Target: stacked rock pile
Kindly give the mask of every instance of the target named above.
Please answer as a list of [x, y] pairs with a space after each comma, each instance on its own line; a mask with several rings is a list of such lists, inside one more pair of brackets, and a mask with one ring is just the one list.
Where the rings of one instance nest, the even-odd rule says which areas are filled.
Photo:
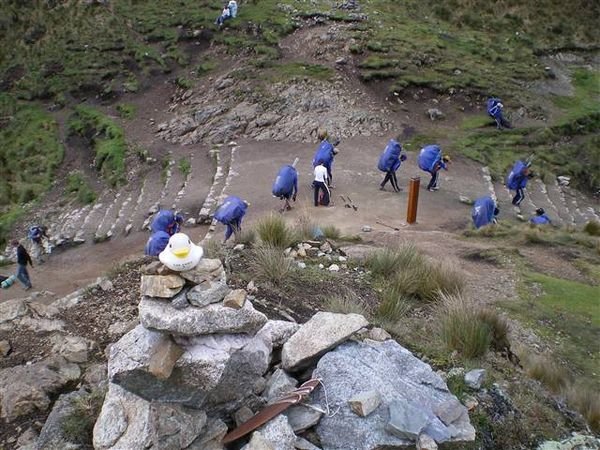
[[174, 274], [157, 262], [145, 267], [141, 282], [140, 324], [110, 347], [108, 365], [108, 391], [94, 429], [94, 448], [99, 449], [156, 449], [225, 450], [222, 440], [226, 432], [245, 422], [263, 408], [311, 377], [318, 377], [323, 381], [305, 403], [292, 406], [247, 437], [243, 450], [262, 450], [318, 449], [316, 443], [324, 449], [374, 449], [383, 445], [398, 446], [407, 445], [429, 437], [432, 443], [475, 438], [466, 409], [448, 390], [444, 382], [432, 369], [394, 341], [381, 329], [367, 330], [368, 323], [362, 315], [319, 312], [302, 326], [292, 322], [270, 320], [254, 308], [245, 290], [232, 290], [227, 286], [224, 268], [219, 260], [203, 259], [193, 270]]

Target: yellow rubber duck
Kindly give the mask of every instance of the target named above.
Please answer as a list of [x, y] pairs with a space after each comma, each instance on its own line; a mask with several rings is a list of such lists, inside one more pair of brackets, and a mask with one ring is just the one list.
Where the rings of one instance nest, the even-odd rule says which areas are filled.
[[159, 260], [170, 269], [179, 272], [193, 269], [199, 262], [203, 255], [203, 251], [202, 247], [195, 245], [187, 235], [183, 233], [177, 233], [170, 237], [168, 245], [159, 255]]

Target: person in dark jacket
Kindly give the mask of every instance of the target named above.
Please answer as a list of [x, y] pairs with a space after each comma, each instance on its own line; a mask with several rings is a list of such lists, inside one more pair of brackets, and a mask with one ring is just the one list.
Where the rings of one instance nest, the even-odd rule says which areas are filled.
[[33, 268], [33, 264], [30, 256], [26, 250], [17, 240], [12, 240], [12, 246], [16, 248], [17, 256], [17, 265], [18, 263], [17, 277], [24, 286], [26, 290], [30, 290], [32, 286], [27, 269], [27, 264], [31, 265]]
[[536, 215], [530, 219], [530, 223], [536, 225], [550, 225], [552, 224], [551, 220], [545, 212], [546, 211], [542, 208], [538, 208], [536, 211]]

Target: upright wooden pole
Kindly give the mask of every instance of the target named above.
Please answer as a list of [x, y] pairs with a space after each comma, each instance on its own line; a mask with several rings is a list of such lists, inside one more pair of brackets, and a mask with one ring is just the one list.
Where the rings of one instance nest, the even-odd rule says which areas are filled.
[[407, 210], [407, 223], [412, 224], [416, 223], [418, 202], [419, 191], [420, 185], [420, 177], [412, 177], [409, 183], [408, 203]]

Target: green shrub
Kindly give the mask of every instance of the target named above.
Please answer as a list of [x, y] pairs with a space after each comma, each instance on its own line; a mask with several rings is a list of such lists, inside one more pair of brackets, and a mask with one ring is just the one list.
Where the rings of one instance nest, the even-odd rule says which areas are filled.
[[104, 393], [100, 390], [95, 390], [90, 393], [77, 398], [72, 401], [73, 411], [62, 420], [62, 432], [69, 442], [85, 445], [91, 444], [94, 424], [100, 412], [104, 398]]
[[272, 213], [260, 220], [256, 226], [256, 229], [263, 243], [270, 246], [284, 249], [292, 245], [297, 238], [293, 229], [289, 228], [283, 218], [279, 215], [278, 215]]
[[178, 87], [185, 90], [188, 90], [192, 88], [194, 84], [193, 81], [183, 77], [178, 77], [175, 82]]
[[135, 106], [130, 104], [121, 103], [116, 106], [117, 112], [118, 112], [120, 117], [127, 119], [132, 119], [135, 115], [136, 110]]
[[509, 329], [508, 321], [496, 311], [487, 308], [483, 309], [479, 309], [476, 316], [487, 326], [491, 337], [491, 348], [495, 351], [499, 351], [510, 350]]
[[405, 245], [397, 249], [386, 248], [375, 252], [369, 255], [366, 261], [367, 266], [375, 276], [386, 278], [407, 268], [424, 264], [423, 257], [413, 245]]
[[330, 295], [324, 298], [323, 305], [324, 310], [336, 313], [341, 313], [346, 314], [353, 313], [362, 315], [366, 317], [368, 311], [366, 305], [354, 291], [346, 288], [341, 291], [341, 292]]
[[456, 268], [446, 261], [440, 262], [428, 262], [429, 265], [428, 269], [420, 273], [421, 277], [421, 281], [417, 295], [421, 300], [428, 301], [435, 301], [440, 297], [440, 293], [451, 295], [457, 295], [464, 291], [465, 283], [464, 273]]
[[94, 163], [96, 168], [109, 183], [110, 185], [115, 186], [122, 184], [126, 181], [125, 172], [125, 157], [127, 150], [127, 146], [124, 135], [123, 129], [107, 116], [91, 107], [81, 105], [75, 108], [75, 114], [69, 119], [69, 129], [70, 133], [79, 135], [90, 140], [93, 145], [96, 154]]
[[593, 220], [586, 223], [583, 229], [583, 231], [592, 236], [600, 236], [600, 222]]
[[223, 260], [225, 256], [226, 251], [222, 244], [221, 244], [218, 239], [213, 238], [205, 241], [203, 245], [204, 255], [205, 258], [218, 259]]
[[484, 355], [489, 348], [492, 341], [492, 335], [488, 326], [484, 321], [480, 319], [478, 306], [461, 295], [446, 295], [442, 294], [440, 300], [437, 312], [440, 336], [442, 340], [449, 350], [457, 351], [462, 357], [467, 359], [476, 358]]
[[80, 171], [73, 171], [67, 175], [67, 190], [68, 192], [76, 194], [78, 201], [84, 204], [89, 204], [94, 202], [96, 198], [96, 194], [90, 187], [83, 175]]
[[286, 258], [280, 248], [268, 246], [261, 246], [253, 250], [251, 265], [255, 276], [260, 280], [269, 282], [276, 286], [281, 286], [293, 269], [293, 262], [290, 258]]
[[257, 231], [252, 228], [248, 229], [244, 229], [239, 232], [236, 237], [236, 242], [248, 246], [252, 246], [256, 241], [256, 232]]
[[191, 164], [188, 158], [181, 158], [179, 161], [178, 166], [179, 170], [185, 178], [186, 177], [191, 173]]

